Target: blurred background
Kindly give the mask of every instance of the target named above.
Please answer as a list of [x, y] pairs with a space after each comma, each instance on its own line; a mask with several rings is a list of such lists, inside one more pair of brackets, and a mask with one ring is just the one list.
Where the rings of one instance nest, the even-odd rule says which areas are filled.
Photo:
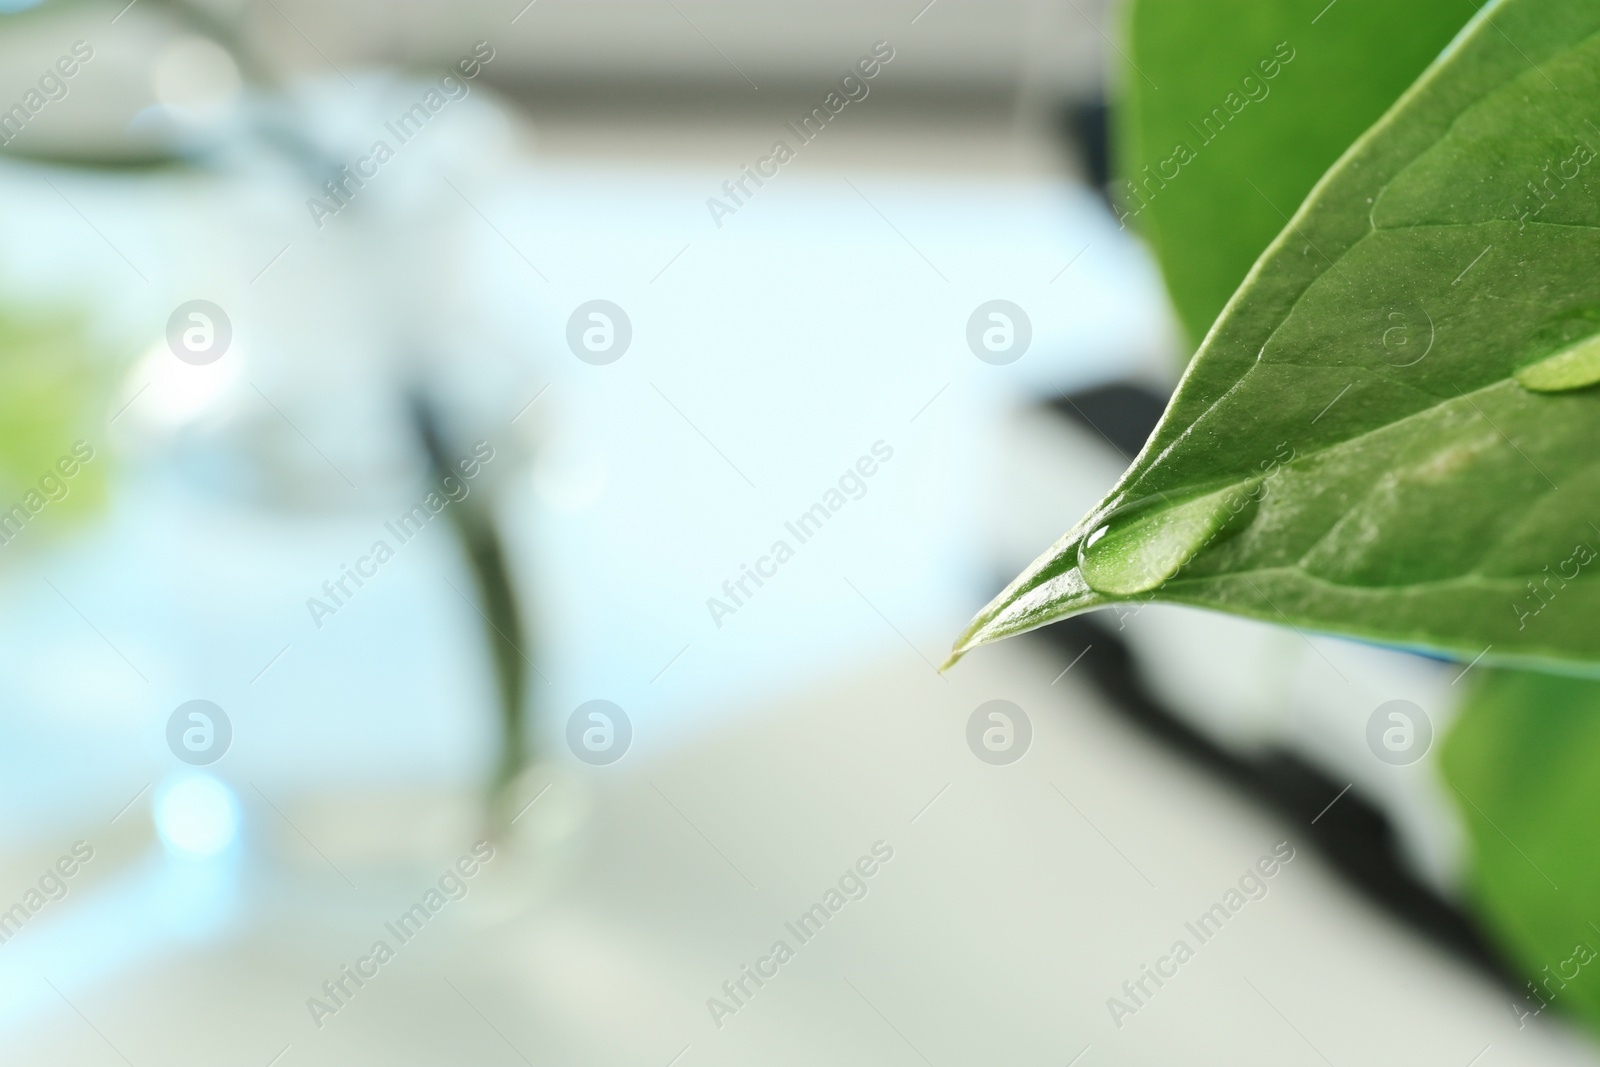
[[0, 675], [0, 1056], [6, 1064], [958, 1064], [1233, 1063], [1591, 1063], [1594, 1045], [1530, 1002], [1461, 902], [1469, 850], [1429, 746], [1407, 763], [1386, 762], [1367, 741], [1374, 708], [1405, 699], [1442, 735], [1459, 701], [1460, 665], [1159, 606], [1061, 625], [936, 670], [965, 620], [1108, 489], [1149, 431], [1189, 352], [1152, 258], [1108, 208], [1105, 102], [1120, 78], [1118, 12], [1097, 0], [882, 0], [804, 5], [691, 0], [427, 2], [0, 2]]

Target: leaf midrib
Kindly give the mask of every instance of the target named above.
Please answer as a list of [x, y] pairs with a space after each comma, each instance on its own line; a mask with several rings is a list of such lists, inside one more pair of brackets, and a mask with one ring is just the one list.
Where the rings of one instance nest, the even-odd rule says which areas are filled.
[[[1457, 400], [1469, 400], [1469, 407], [1472, 398], [1506, 386], [1522, 392], [1509, 376], [1494, 381], [1470, 392], [1462, 392], [1372, 429], [1331, 442], [1323, 447], [1302, 453], [1297, 452], [1295, 458], [1284, 463], [1284, 468], [1293, 469], [1306, 462], [1356, 446], [1364, 440], [1376, 434], [1389, 432], [1404, 427], [1407, 422], [1432, 414]], [[1331, 535], [1338, 524], [1336, 520], [1324, 534], [1293, 563], [1283, 567], [1263, 568], [1253, 568], [1248, 571], [1234, 571], [1229, 573], [1261, 573], [1269, 570], [1294, 569], [1318, 580], [1340, 588], [1409, 588], [1401, 585], [1369, 586], [1348, 586], [1323, 578], [1304, 568], [1304, 560]], [[1254, 480], [1258, 476], [1253, 475], [1247, 478], [1220, 482], [1209, 482], [1183, 487], [1200, 489], [1207, 493], [1219, 492], [1227, 489], [1237, 489]], [[1205, 415], [1195, 420], [1173, 444], [1178, 444], [1203, 421]], [[1480, 562], [1457, 577], [1464, 578], [1477, 574], [1477, 568], [1482, 559], [1492, 554], [1492, 549], [1480, 557]], [[1356, 511], [1356, 505], [1339, 511], [1340, 520]], [[1438, 581], [1454, 581], [1459, 579], [1453, 578], [1411, 584], [1426, 585]], [[1540, 489], [1538, 500], [1542, 498], [1553, 489]], [[1248, 377], [1249, 370], [1233, 388], [1239, 387]], [[1475, 414], [1487, 421], [1487, 417], [1475, 409]], [[1204, 581], [1209, 579], [1189, 579], [1193, 581]], [[1252, 370], [1261, 364], [1252, 364]], [[1502, 442], [1507, 440], [1501, 435]]]
[[1502, 584], [1519, 589], [1525, 584], [1525, 578], [1484, 575], [1475, 570], [1448, 578], [1405, 583], [1345, 584], [1305, 569], [1298, 560], [1292, 563], [1232, 570], [1224, 574], [1204, 577], [1170, 579], [1160, 588], [1177, 592], [1225, 583], [1230, 580], [1285, 574], [1298, 575], [1308, 582], [1331, 590], [1361, 592], [1370, 590], [1374, 595], [1391, 595], [1396, 592], [1418, 591], [1422, 592], [1459, 587], [1493, 588]]

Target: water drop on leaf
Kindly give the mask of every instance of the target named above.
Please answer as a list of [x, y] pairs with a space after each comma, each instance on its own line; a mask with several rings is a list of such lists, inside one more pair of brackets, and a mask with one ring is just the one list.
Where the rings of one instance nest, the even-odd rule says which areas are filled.
[[1562, 351], [1521, 368], [1514, 373], [1515, 382], [1529, 390], [1539, 392], [1563, 392], [1590, 386], [1600, 382], [1600, 335], [1586, 339]]
[[1089, 587], [1105, 595], [1127, 595], [1151, 591], [1166, 581], [1229, 525], [1235, 517], [1245, 514], [1256, 498], [1249, 488], [1235, 486], [1177, 503], [1165, 497], [1144, 500], [1113, 511], [1082, 543], [1079, 552], [1079, 571]]

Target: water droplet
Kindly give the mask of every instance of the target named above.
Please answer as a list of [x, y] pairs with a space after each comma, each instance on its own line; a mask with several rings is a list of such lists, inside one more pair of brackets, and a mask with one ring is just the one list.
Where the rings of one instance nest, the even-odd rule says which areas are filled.
[[1586, 339], [1560, 352], [1518, 369], [1514, 374], [1515, 382], [1529, 390], [1539, 392], [1563, 392], [1587, 387], [1600, 382], [1600, 335]]
[[1173, 504], [1170, 497], [1151, 498], [1114, 510], [1082, 543], [1079, 550], [1079, 572], [1090, 587], [1105, 595], [1127, 595], [1151, 591], [1166, 581], [1239, 516], [1245, 515], [1257, 498], [1252, 486], [1236, 486]]

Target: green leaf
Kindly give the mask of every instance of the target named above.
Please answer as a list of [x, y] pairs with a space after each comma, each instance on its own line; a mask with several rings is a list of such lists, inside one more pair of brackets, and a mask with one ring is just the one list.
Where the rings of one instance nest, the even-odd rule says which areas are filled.
[[1192, 338], [1202, 338], [1260, 253], [1284, 225], [1283, 211], [1291, 211], [1357, 136], [1380, 117], [1462, 27], [1473, 9], [1461, 0], [1271, 0], [1133, 0], [1126, 35], [1129, 57], [1114, 115], [1114, 154], [1120, 179], [1113, 193], [1156, 253], [1181, 320]]
[[1533, 985], [1533, 992], [1516, 1001], [1520, 1012], [1537, 1013], [1544, 1003], [1600, 1026], [1600, 865], [1600, 844], [1590, 830], [1600, 819], [1600, 779], [1592, 770], [1600, 760], [1600, 685], [1590, 680], [1523, 672], [1491, 672], [1469, 697], [1443, 748], [1441, 763], [1467, 830], [1471, 856], [1469, 887], [1479, 914]]
[[1600, 333], [1600, 137], [1588, 111], [1600, 112], [1600, 7], [1580, 0], [1504, 0], [1489, 7], [1327, 175], [1253, 269], [1195, 358], [1152, 438], [1110, 495], [986, 608], [957, 643], [955, 653], [1088, 609], [1121, 601], [1158, 599], [1451, 654], [1588, 670], [1600, 659], [1600, 567], [1600, 389], [1534, 392], [1513, 380], [1519, 372]]

